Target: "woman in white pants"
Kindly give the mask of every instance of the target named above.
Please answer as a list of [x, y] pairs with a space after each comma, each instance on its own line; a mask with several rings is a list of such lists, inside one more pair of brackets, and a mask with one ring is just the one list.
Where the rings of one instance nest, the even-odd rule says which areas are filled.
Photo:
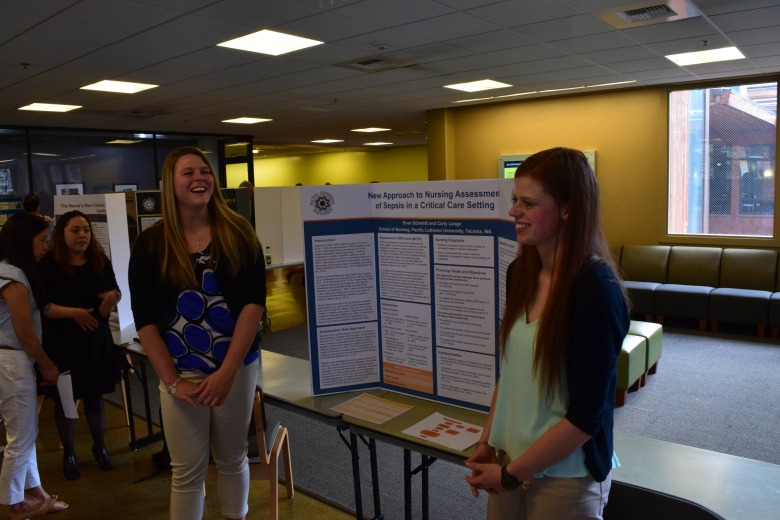
[[33, 364], [37, 363], [44, 385], [55, 384], [59, 375], [58, 369], [45, 353], [41, 344], [41, 323], [39, 305], [46, 303], [36, 265], [46, 252], [48, 225], [44, 219], [31, 213], [20, 213], [12, 217], [4, 224], [0, 233], [0, 411], [6, 428], [7, 444], [0, 474], [0, 502], [9, 506], [9, 520], [20, 520], [66, 509], [69, 505], [44, 491], [38, 471], [35, 443], [38, 431], [37, 422], [37, 390]]
[[134, 245], [129, 268], [129, 280], [133, 312], [138, 336], [159, 378], [164, 431], [170, 454], [173, 474], [171, 493], [170, 519], [194, 520], [202, 518], [204, 497], [203, 485], [211, 451], [218, 471], [218, 490], [224, 518], [245, 520], [248, 509], [249, 473], [247, 454], [247, 435], [259, 366], [259, 325], [264, 311], [266, 295], [265, 266], [259, 242], [249, 221], [228, 207], [220, 191], [214, 171], [204, 153], [196, 147], [184, 147], [171, 152], [163, 165], [162, 220], [142, 233]]

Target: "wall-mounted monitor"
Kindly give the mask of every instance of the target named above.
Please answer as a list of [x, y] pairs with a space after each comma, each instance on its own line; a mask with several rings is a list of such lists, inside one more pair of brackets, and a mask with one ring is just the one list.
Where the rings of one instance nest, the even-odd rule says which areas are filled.
[[[510, 155], [503, 155], [499, 156], [498, 165], [498, 174], [499, 178], [514, 178], [515, 170], [522, 162], [533, 154], [514, 154]], [[595, 173], [596, 171], [595, 151], [583, 151], [589, 164]]]
[[500, 178], [514, 178], [516, 168], [526, 159], [533, 154], [516, 154], [514, 155], [505, 155], [499, 156], [499, 171], [498, 173]]

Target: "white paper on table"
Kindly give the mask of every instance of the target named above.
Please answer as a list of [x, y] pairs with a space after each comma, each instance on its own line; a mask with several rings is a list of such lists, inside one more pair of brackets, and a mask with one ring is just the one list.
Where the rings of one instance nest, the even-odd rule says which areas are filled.
[[60, 374], [57, 381], [57, 388], [65, 417], [69, 419], [78, 419], [78, 415], [77, 410], [73, 396], [72, 378], [69, 370]]
[[440, 413], [436, 412], [425, 419], [406, 429], [402, 433], [450, 448], [461, 451], [478, 442], [483, 428], [479, 426], [447, 417]]
[[369, 394], [363, 393], [363, 394], [331, 408], [332, 410], [376, 424], [381, 424], [413, 408], [413, 406], [391, 401]]

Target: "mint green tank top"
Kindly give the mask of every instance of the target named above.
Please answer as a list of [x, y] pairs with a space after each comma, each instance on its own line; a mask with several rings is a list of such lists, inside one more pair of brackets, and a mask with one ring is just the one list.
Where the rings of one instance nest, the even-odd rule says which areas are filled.
[[[501, 365], [500, 381], [489, 439], [490, 446], [504, 450], [513, 460], [522, 454], [545, 432], [565, 417], [567, 396], [560, 396], [550, 403], [545, 397], [540, 396], [536, 381], [533, 374], [533, 355], [538, 321], [528, 324], [524, 313], [518, 319], [510, 331]], [[577, 449], [567, 457], [536, 474], [535, 477], [548, 476], [562, 478], [571, 478], [582, 477], [588, 474], [582, 449]]]

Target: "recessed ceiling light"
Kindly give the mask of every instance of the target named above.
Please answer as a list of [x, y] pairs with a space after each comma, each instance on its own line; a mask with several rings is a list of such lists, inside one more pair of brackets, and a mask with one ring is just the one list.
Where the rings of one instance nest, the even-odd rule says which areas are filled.
[[40, 111], [57, 112], [66, 112], [80, 108], [82, 106], [72, 105], [55, 104], [41, 103], [35, 103], [19, 108], [18, 110]]
[[142, 140], [138, 139], [139, 140], [121, 139], [114, 139], [116, 140], [109, 141], [104, 144], [136, 144], [134, 143], [142, 142]]
[[131, 94], [158, 87], [160, 85], [138, 83], [109, 80], [102, 80], [102, 81], [82, 87], [83, 90], [90, 90], [110, 92]]
[[365, 146], [376, 146], [391, 145], [394, 143], [388, 142], [367, 142], [369, 143], [364, 143]]
[[452, 103], [462, 103], [488, 100], [522, 96], [540, 93], [537, 91], [529, 91], [526, 92], [496, 96], [492, 96], [480, 98], [476, 98], [461, 100], [456, 100]]
[[220, 121], [226, 123], [249, 124], [253, 124], [272, 121], [272, 119], [259, 118], [247, 117], [242, 117], [238, 118]]
[[218, 46], [276, 56], [306, 48], [322, 44], [323, 42], [268, 30], [263, 30], [238, 38], [217, 44]]
[[372, 133], [377, 132], [389, 131], [390, 129], [387, 128], [369, 127], [367, 128], [352, 129], [351, 131], [356, 132]]
[[558, 92], [563, 91], [576, 90], [585, 88], [584, 84], [583, 86], [569, 87], [566, 88], [550, 89], [538, 91], [540, 93]]
[[336, 139], [323, 139], [319, 140], [316, 140], [310, 141], [314, 143], [327, 144], [342, 142], [344, 142], [344, 140]]
[[627, 80], [629, 81], [624, 81], [608, 83], [590, 85], [586, 85], [586, 88], [593, 88], [609, 86], [620, 85], [625, 84], [634, 83], [637, 81], [635, 80]]
[[491, 80], [480, 80], [478, 81], [449, 85], [445, 85], [445, 88], [447, 88], [469, 92], [475, 92], [493, 89], [511, 87], [511, 85]]
[[54, 153], [40, 152], [32, 152], [31, 155], [47, 157], [61, 157], [61, 154]]
[[668, 59], [672, 61], [679, 66], [685, 66], [741, 59], [746, 57], [735, 47], [728, 47], [724, 48], [669, 55], [664, 56]]

